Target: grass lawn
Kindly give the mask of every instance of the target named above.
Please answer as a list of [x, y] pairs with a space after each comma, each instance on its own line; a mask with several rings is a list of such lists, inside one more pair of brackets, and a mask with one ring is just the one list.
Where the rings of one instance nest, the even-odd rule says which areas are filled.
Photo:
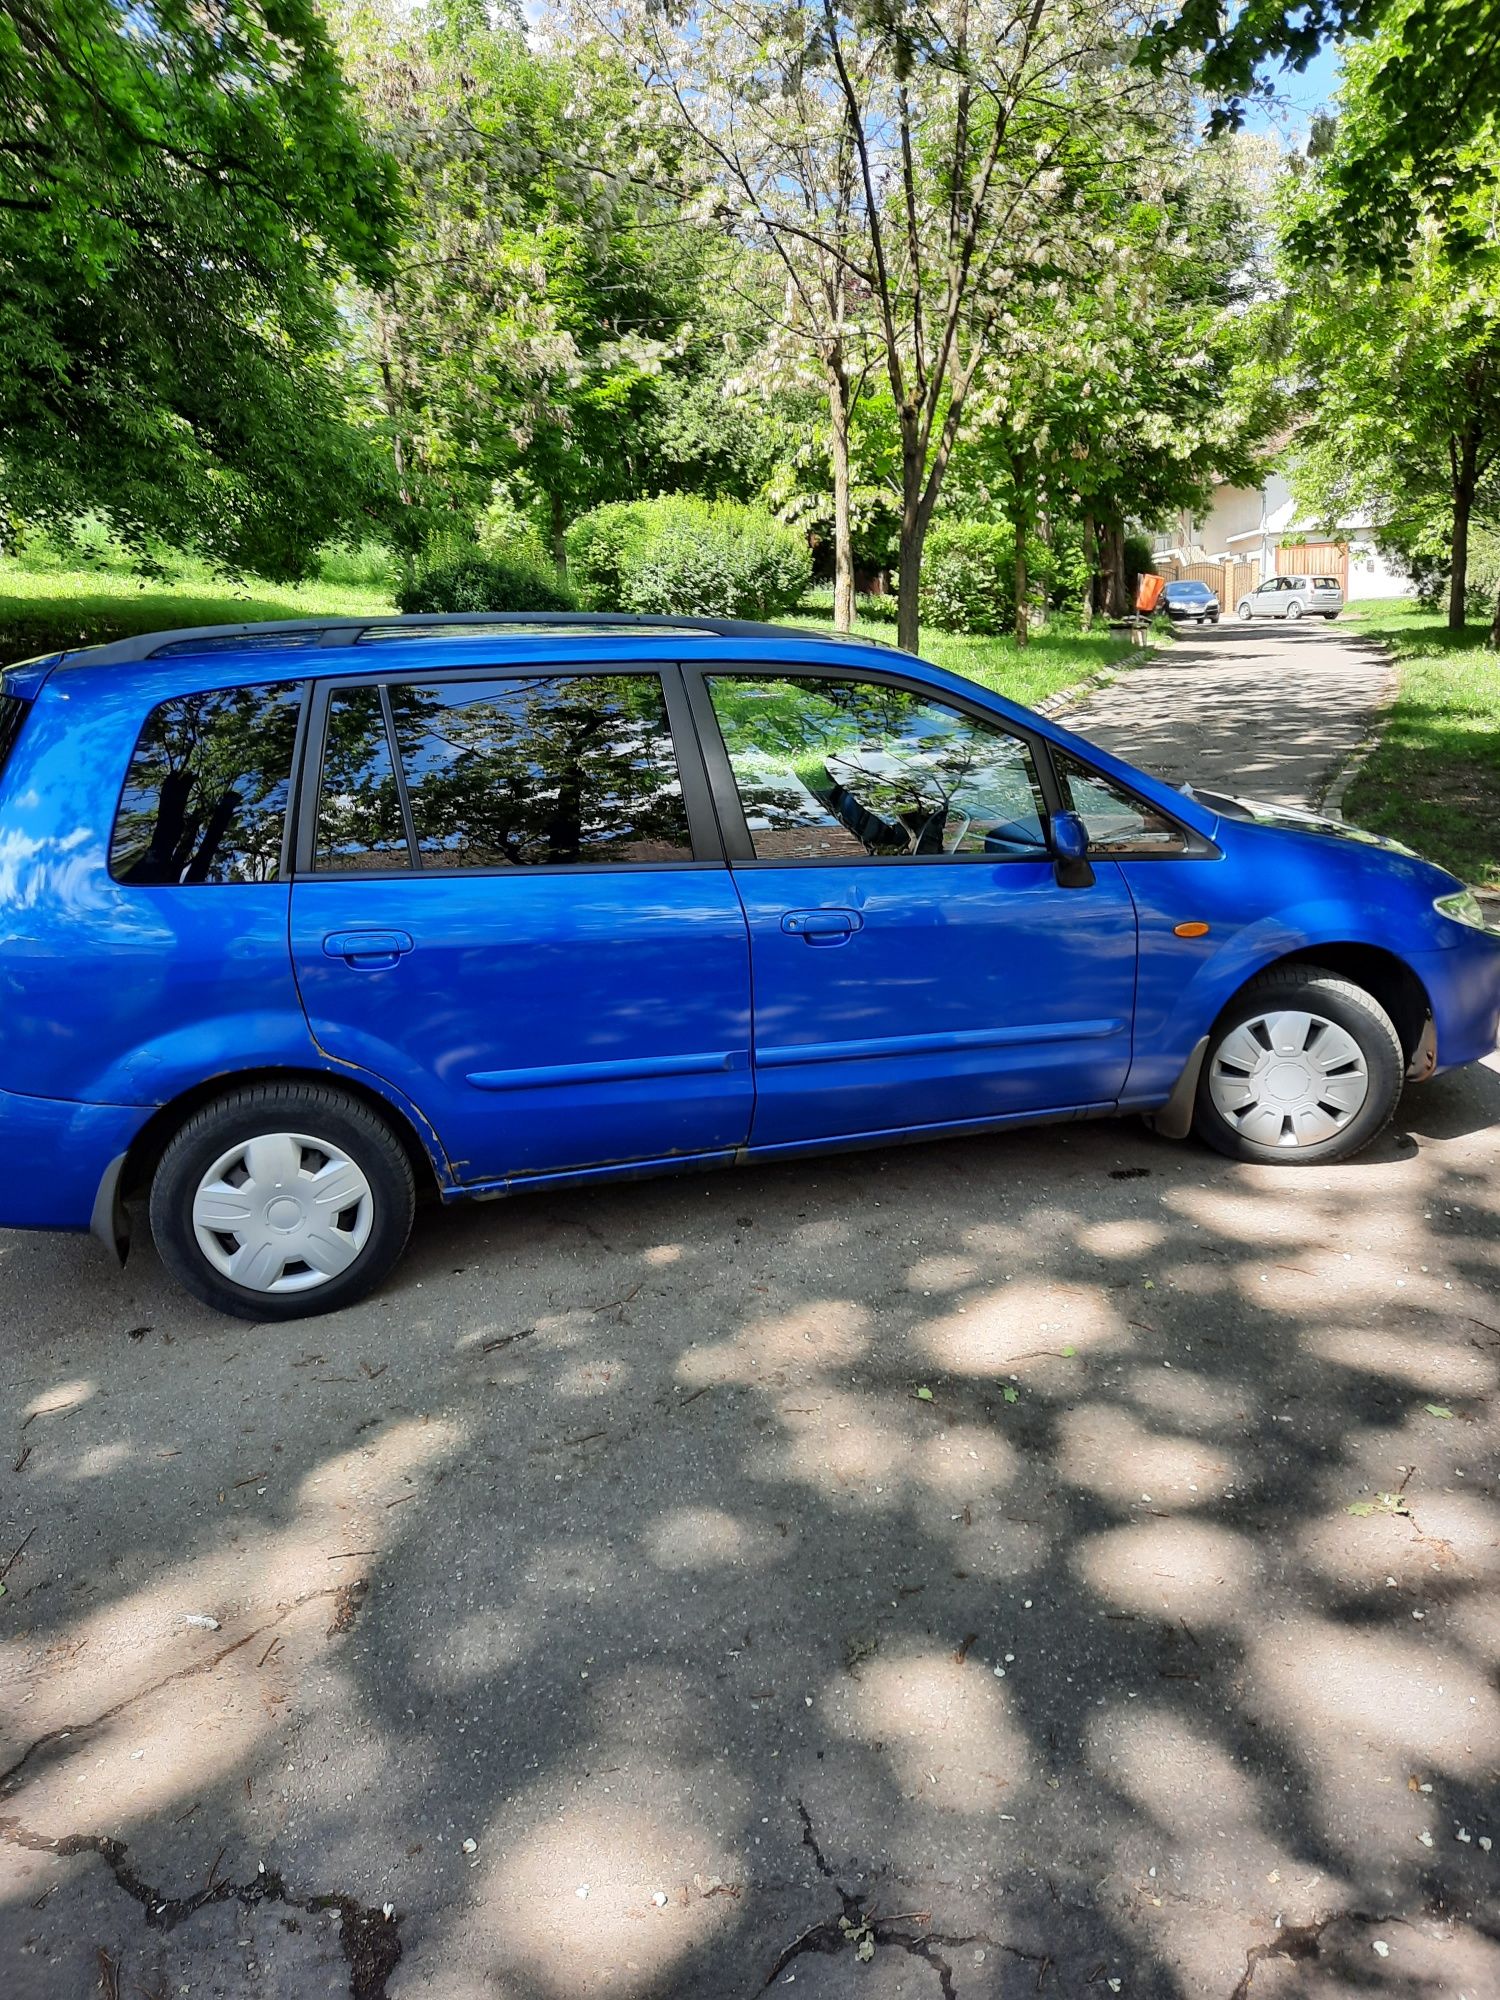
[[[952, 635], [926, 629], [919, 642], [922, 657], [940, 667], [965, 676], [1028, 707], [1099, 672], [1146, 656], [1132, 648], [1128, 637], [1112, 636], [1107, 627], [1086, 635], [1078, 630], [1056, 629], [1036, 634], [1025, 648], [1018, 647], [1011, 638]], [[894, 646], [895, 628], [890, 624], [857, 620], [854, 635]], [[823, 631], [831, 629], [828, 618], [801, 615], [785, 622]]]
[[201, 580], [157, 583], [109, 571], [30, 567], [0, 558], [0, 664], [72, 646], [109, 641], [140, 632], [208, 624], [392, 611], [395, 607], [386, 595], [353, 587], [312, 583], [294, 586], [243, 585]]
[[1500, 891], [1500, 658], [1485, 646], [1485, 627], [1472, 623], [1461, 638], [1448, 632], [1442, 618], [1407, 604], [1354, 603], [1343, 624], [1388, 646], [1397, 660], [1400, 688], [1379, 746], [1351, 785], [1342, 809], [1351, 821], [1401, 840], [1477, 886]]
[[[105, 570], [71, 570], [0, 559], [0, 664], [63, 648], [112, 640], [138, 632], [202, 625], [332, 615], [376, 615], [393, 611], [392, 599], [378, 591], [318, 582], [294, 586], [234, 585], [200, 579], [160, 584]], [[1131, 645], [1105, 629], [1091, 634], [1059, 629], [1037, 634], [1024, 650], [1007, 637], [968, 637], [929, 632], [922, 639], [923, 656], [1028, 706], [1132, 657]], [[860, 621], [856, 635], [894, 644], [893, 625]], [[828, 619], [801, 615], [784, 622], [826, 632]]]

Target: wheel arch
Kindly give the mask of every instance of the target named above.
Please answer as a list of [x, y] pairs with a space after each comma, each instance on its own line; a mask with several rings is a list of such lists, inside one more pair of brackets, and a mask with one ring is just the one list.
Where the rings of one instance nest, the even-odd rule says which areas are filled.
[[378, 1115], [397, 1137], [411, 1164], [420, 1196], [441, 1193], [446, 1167], [435, 1134], [423, 1130], [411, 1113], [362, 1080], [341, 1072], [291, 1066], [265, 1066], [219, 1074], [186, 1089], [154, 1111], [128, 1147], [117, 1181], [120, 1200], [145, 1193], [172, 1138], [186, 1120], [212, 1102], [237, 1090], [271, 1083], [306, 1083], [342, 1091]]
[[1305, 947], [1264, 964], [1231, 995], [1220, 1010], [1220, 1018], [1262, 975], [1298, 967], [1329, 972], [1362, 988], [1385, 1010], [1396, 1030], [1409, 1069], [1419, 1059], [1427, 1039], [1432, 1010], [1426, 987], [1409, 965], [1397, 955], [1381, 947], [1359, 942], [1337, 942]]
[[1300, 948], [1267, 961], [1245, 976], [1222, 1000], [1208, 1028], [1194, 1044], [1165, 1103], [1145, 1114], [1153, 1130], [1168, 1138], [1183, 1139], [1190, 1132], [1199, 1079], [1207, 1052], [1224, 1016], [1266, 974], [1296, 968], [1330, 973], [1361, 987], [1385, 1009], [1397, 1033], [1410, 1078], [1424, 1078], [1431, 1073], [1436, 1054], [1430, 1002], [1424, 983], [1402, 959], [1383, 948], [1359, 942], [1343, 941]]

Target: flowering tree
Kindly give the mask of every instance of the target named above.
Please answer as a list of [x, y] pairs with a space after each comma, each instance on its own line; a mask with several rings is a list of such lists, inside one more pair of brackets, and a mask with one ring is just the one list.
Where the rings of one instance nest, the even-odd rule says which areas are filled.
[[[661, 474], [691, 484], [692, 410], [662, 388], [696, 369], [704, 265], [714, 248], [659, 196], [623, 179], [604, 180], [577, 164], [576, 65], [539, 55], [518, 22], [461, 4], [413, 16], [400, 0], [346, 0], [335, 18], [347, 65], [375, 140], [399, 167], [406, 221], [393, 285], [360, 298], [355, 328], [406, 501], [417, 505], [420, 528], [433, 518], [418, 503], [471, 516], [500, 481], [540, 513], [559, 563], [567, 522], [594, 504], [649, 488]], [[592, 78], [592, 98], [602, 117], [622, 111], [621, 78]], [[674, 437], [669, 468], [657, 463], [663, 403], [668, 403]]]
[[826, 368], [837, 478], [840, 434], [847, 441], [847, 357], [852, 344], [878, 364], [895, 409], [900, 445], [899, 643], [916, 647], [922, 546], [998, 324], [1035, 290], [1097, 265], [1099, 249], [1074, 167], [1079, 134], [1093, 132], [1087, 151], [1128, 146], [1141, 118], [1157, 119], [1166, 86], [1126, 60], [1145, 22], [1109, 0], [934, 0], [919, 10], [888, 0], [691, 0], [669, 10], [650, 0], [574, 0], [570, 26], [630, 65], [643, 88], [614, 137], [624, 171], [655, 185], [672, 173], [695, 173], [698, 212], [777, 259], [796, 307], [786, 332], [818, 345]]

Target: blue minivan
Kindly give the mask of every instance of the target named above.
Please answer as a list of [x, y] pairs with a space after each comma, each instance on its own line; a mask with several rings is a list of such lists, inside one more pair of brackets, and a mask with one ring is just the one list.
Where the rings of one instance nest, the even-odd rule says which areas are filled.
[[8, 667], [0, 696], [0, 1225], [93, 1230], [122, 1256], [139, 1199], [165, 1263], [200, 1300], [242, 1318], [286, 1319], [345, 1306], [383, 1280], [402, 1252], [423, 1190], [449, 1199], [1131, 1111], [1246, 1162], [1323, 1163], [1351, 1156], [1387, 1124], [1404, 1084], [1491, 1052], [1500, 1014], [1500, 944], [1460, 881], [1402, 849], [1326, 820], [1164, 784], [979, 686], [882, 647], [733, 621], [571, 615], [305, 622], [166, 632]]

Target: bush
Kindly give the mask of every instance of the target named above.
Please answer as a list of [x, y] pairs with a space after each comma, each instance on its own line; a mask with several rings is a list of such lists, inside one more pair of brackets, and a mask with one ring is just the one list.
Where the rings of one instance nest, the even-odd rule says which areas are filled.
[[1014, 535], [1009, 525], [975, 521], [942, 521], [929, 532], [924, 549], [919, 601], [921, 621], [941, 631], [992, 634], [1008, 631], [1014, 623]]
[[378, 541], [367, 540], [358, 544], [329, 543], [319, 552], [317, 573], [320, 581], [330, 585], [370, 590], [394, 590], [399, 573], [398, 564], [392, 550]]
[[761, 509], [735, 502], [669, 497], [655, 500], [613, 503], [592, 510], [569, 528], [567, 540], [569, 571], [589, 608], [661, 614], [764, 618], [794, 609], [811, 581], [811, 557], [804, 538]]
[[[878, 594], [857, 594], [855, 601], [856, 622], [896, 624], [898, 614], [898, 600], [894, 593]], [[814, 584], [804, 594], [797, 607], [799, 612], [805, 615], [832, 619], [835, 594], [832, 584]]]
[[502, 556], [474, 547], [440, 545], [413, 564], [397, 588], [396, 601], [402, 613], [501, 612], [518, 613], [574, 609], [575, 597], [548, 564], [518, 556]]
[[496, 495], [480, 513], [474, 526], [478, 545], [486, 554], [549, 571], [556, 566], [538, 525], [505, 495]]

